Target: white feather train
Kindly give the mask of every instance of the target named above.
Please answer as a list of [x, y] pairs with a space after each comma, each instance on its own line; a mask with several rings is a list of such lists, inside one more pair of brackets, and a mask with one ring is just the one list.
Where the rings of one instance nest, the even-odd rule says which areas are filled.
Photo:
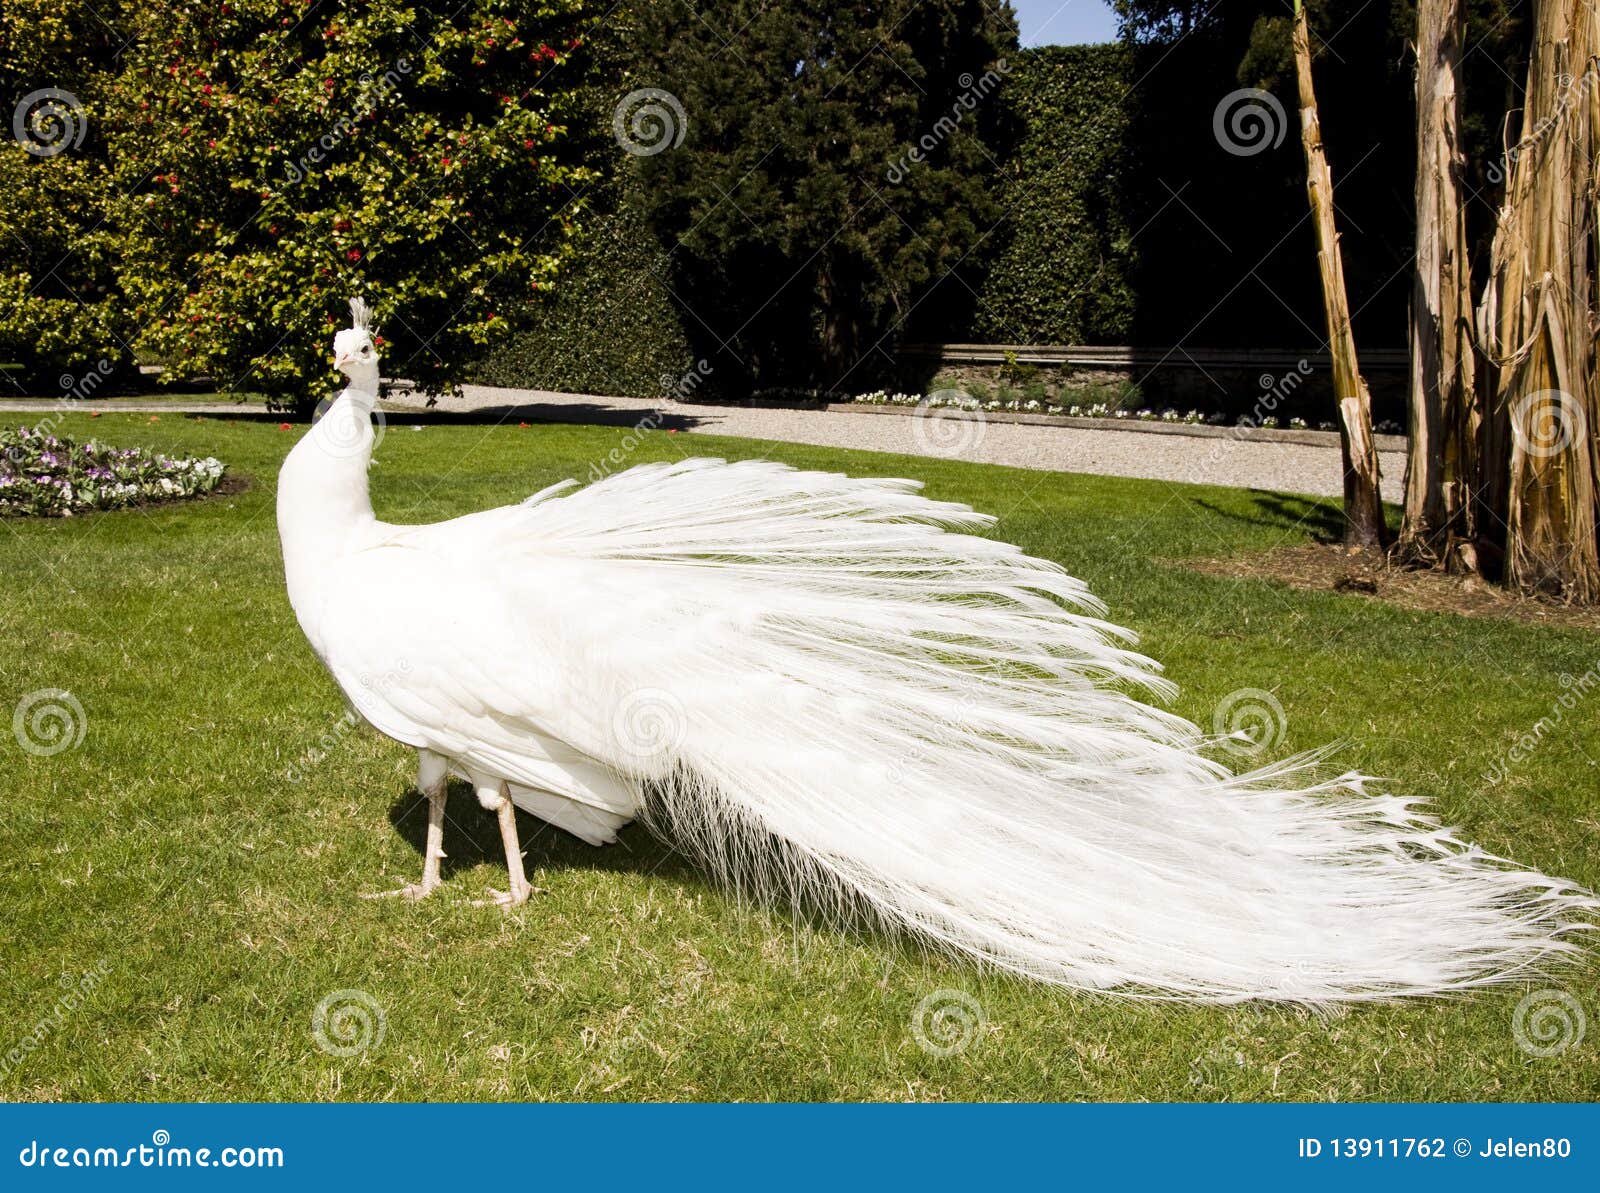
[[[597, 738], [594, 750], [639, 780], [660, 784], [663, 828], [726, 879], [791, 889], [820, 881], [940, 945], [1046, 982], [1211, 999], [1261, 997], [1311, 1001], [1444, 991], [1517, 975], [1560, 951], [1578, 905], [1566, 884], [1466, 849], [1401, 798], [1368, 795], [1360, 775], [1297, 789], [1287, 783], [1305, 762], [1238, 777], [1200, 753], [1200, 731], [1115, 685], [1171, 692], [1078, 580], [1006, 543], [954, 532], [993, 524], [967, 507], [922, 499], [913, 483], [791, 471], [771, 463], [697, 460], [636, 468], [559, 500], [548, 494], [527, 507], [538, 550], [612, 569], [643, 608], [636, 634], [616, 641], [601, 704], [664, 723], [617, 727], [621, 751]], [[803, 862], [802, 871], [762, 872], [772, 859]]]
[[950, 951], [1051, 984], [1211, 1002], [1261, 998], [1314, 1003], [1453, 991], [1525, 975], [1572, 951], [1596, 904], [1569, 884], [1483, 854], [1358, 775], [1321, 783], [1306, 778], [1312, 759], [1239, 776], [1204, 755], [1197, 727], [1134, 696], [1172, 691], [1076, 578], [1005, 543], [967, 533], [993, 524], [967, 507], [923, 499], [914, 484], [702, 459], [637, 467], [573, 492], [560, 485], [523, 503], [426, 527], [388, 526], [373, 519], [366, 491], [367, 452], [318, 451], [318, 436], [364, 434], [370, 401], [352, 389], [285, 463], [279, 502], [291, 598], [311, 641], [360, 710], [381, 730], [438, 757], [487, 788], [596, 842], [639, 813], [723, 878], [767, 892], [834, 897]]

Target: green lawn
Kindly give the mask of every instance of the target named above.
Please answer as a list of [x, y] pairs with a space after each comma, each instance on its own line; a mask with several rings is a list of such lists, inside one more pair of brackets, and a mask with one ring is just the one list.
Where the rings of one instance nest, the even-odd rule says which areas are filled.
[[[447, 841], [446, 891], [421, 905], [356, 897], [416, 878], [423, 821], [410, 750], [341, 725], [344, 703], [302, 638], [284, 597], [272, 503], [277, 464], [298, 434], [260, 423], [114, 415], [68, 419], [65, 432], [219, 457], [254, 483], [246, 493], [190, 505], [53, 522], [0, 521], [0, 907], [4, 908], [0, 1033], [0, 1096], [13, 1099], [1589, 1099], [1600, 1095], [1600, 1002], [1594, 966], [1466, 998], [1359, 1008], [1329, 1017], [1291, 1010], [1147, 1005], [1044, 989], [734, 903], [637, 826], [603, 852], [523, 821], [534, 900], [513, 915], [467, 904], [504, 876], [493, 819], [458, 787]], [[657, 433], [633, 457], [767, 454], [795, 465], [923, 477], [932, 493], [1002, 515], [998, 533], [1083, 575], [1184, 688], [1179, 710], [1207, 724], [1221, 697], [1246, 686], [1272, 690], [1289, 715], [1285, 752], [1343, 738], [1338, 764], [1393, 776], [1398, 789], [1429, 794], [1484, 847], [1591, 885], [1600, 884], [1600, 704], [1568, 712], [1501, 784], [1482, 778], [1567, 690], [1560, 680], [1600, 666], [1600, 636], [1399, 610], [1360, 598], [1194, 575], [1169, 561], [1306, 540], [1335, 510], [1297, 498]], [[380, 517], [426, 521], [511, 501], [589, 466], [624, 439], [620, 428], [393, 427], [372, 477]], [[72, 691], [88, 719], [82, 745], [48, 758], [22, 753], [6, 721], [22, 695], [45, 687]], [[1532, 1057], [1513, 1039], [1513, 1013], [1523, 995], [1548, 988], [1576, 997], [1591, 1019], [1587, 1036], [1557, 1056]], [[974, 1043], [950, 1057], [923, 1050], [911, 1030], [917, 1004], [940, 989], [970, 993], [985, 1017]], [[320, 1049], [311, 1026], [319, 1000], [354, 989], [382, 1009], [383, 1037], [348, 1058]], [[89, 972], [87, 997], [64, 993]]]

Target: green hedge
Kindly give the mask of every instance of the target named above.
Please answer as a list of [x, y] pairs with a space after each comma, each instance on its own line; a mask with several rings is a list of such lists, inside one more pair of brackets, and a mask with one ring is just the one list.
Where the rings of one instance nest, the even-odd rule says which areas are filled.
[[992, 244], [992, 266], [981, 290], [969, 336], [954, 329], [950, 338], [995, 343], [1123, 343], [1130, 337], [1134, 312], [1130, 239], [1122, 187], [1128, 118], [1122, 102], [1131, 81], [1129, 53], [1119, 45], [1036, 48], [1020, 53], [999, 93], [1013, 136], [997, 182], [998, 198], [1007, 214]]
[[652, 398], [673, 392], [692, 364], [692, 353], [666, 283], [668, 258], [646, 226], [631, 193], [631, 180], [600, 199], [587, 221], [576, 256], [548, 299], [531, 304], [517, 315], [518, 329], [503, 339], [473, 379], [483, 384], [605, 395]]
[[[994, 100], [1004, 106], [1009, 145], [995, 185], [1008, 216], [986, 247], [993, 260], [969, 323], [925, 332], [952, 341], [1062, 343], [1122, 343], [1130, 336], [1134, 307], [1126, 210], [1121, 194], [1127, 118], [1121, 103], [1130, 78], [1129, 55], [1121, 46], [1035, 48], [1018, 53]], [[476, 373], [482, 383], [639, 397], [660, 396], [664, 378], [680, 377], [692, 362], [679, 308], [669, 293], [666, 255], [645, 224], [629, 162], [627, 175], [596, 203], [570, 272], [562, 277], [553, 296], [523, 311], [519, 328]]]

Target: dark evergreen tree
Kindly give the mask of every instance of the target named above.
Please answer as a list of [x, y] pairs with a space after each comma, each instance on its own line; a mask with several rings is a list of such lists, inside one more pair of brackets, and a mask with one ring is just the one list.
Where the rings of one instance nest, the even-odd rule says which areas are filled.
[[999, 106], [994, 99], [1015, 48], [1015, 19], [1008, 5], [975, 0], [893, 0], [877, 3], [808, 0], [776, 6], [756, 0], [707, 0], [692, 11], [678, 2], [641, 4], [643, 80], [671, 97], [640, 97], [637, 112], [618, 111], [619, 141], [653, 130], [665, 137], [630, 145], [645, 175], [651, 223], [671, 255], [672, 286], [717, 387], [734, 395], [770, 387], [866, 388], [882, 379], [898, 339], [943, 321], [951, 307], [969, 299], [974, 251], [983, 245], [999, 214], [986, 183], [997, 164], [991, 147]]

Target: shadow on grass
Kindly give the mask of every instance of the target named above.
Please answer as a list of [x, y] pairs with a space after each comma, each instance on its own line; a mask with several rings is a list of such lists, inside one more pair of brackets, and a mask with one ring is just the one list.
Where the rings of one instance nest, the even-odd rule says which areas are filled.
[[[653, 874], [709, 889], [713, 885], [688, 859], [637, 823], [624, 828], [618, 845], [594, 847], [534, 816], [519, 810], [515, 816], [526, 867], [530, 873], [540, 868]], [[504, 867], [504, 855], [495, 815], [483, 809], [469, 783], [451, 782], [447, 807], [441, 875], [445, 880], [480, 865]], [[417, 853], [419, 873], [426, 842], [427, 800], [412, 788], [396, 799], [389, 811], [389, 818], [398, 833]]]
[[1251, 489], [1246, 492], [1254, 508], [1247, 514], [1215, 504], [1204, 498], [1193, 499], [1193, 504], [1221, 518], [1254, 526], [1265, 526], [1277, 529], [1308, 532], [1317, 542], [1332, 543], [1341, 541], [1344, 531], [1344, 519], [1338, 502], [1334, 499], [1317, 498], [1271, 491]]
[[[802, 929], [830, 932], [854, 941], [869, 942], [903, 961], [935, 955], [908, 932], [890, 925], [851, 892], [804, 879], [810, 868], [777, 837], [769, 838], [764, 858], [750, 857], [752, 872], [791, 877], [764, 887], [720, 881], [690, 857], [636, 821], [622, 830], [617, 845], [594, 847], [532, 815], [518, 810], [515, 817], [529, 880], [541, 870], [633, 874], [728, 898], [748, 913], [791, 932]], [[469, 784], [450, 783], [440, 876], [445, 882], [482, 864], [503, 872], [504, 854], [495, 816], [481, 807]], [[427, 801], [416, 789], [409, 789], [393, 802], [388, 815], [397, 832], [417, 854], [416, 873], [420, 874], [426, 841]]]
[[[485, 407], [468, 411], [458, 411], [387, 406], [379, 409], [388, 422], [401, 425], [440, 425], [493, 426], [529, 422], [686, 431], [702, 425], [703, 419], [657, 407], [642, 410], [614, 408], [592, 403], [534, 403], [530, 404]], [[305, 423], [305, 418], [254, 408], [241, 407], [237, 409], [219, 409], [185, 416], [222, 421]]]

